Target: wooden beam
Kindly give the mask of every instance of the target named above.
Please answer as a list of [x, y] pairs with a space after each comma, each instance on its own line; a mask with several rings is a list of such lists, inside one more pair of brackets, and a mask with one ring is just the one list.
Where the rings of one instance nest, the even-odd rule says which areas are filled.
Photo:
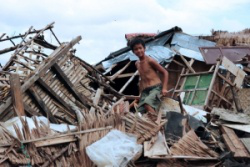
[[210, 84], [207, 94], [206, 100], [205, 101], [205, 105], [203, 106], [208, 107], [209, 107], [209, 103], [210, 95], [211, 95], [215, 80], [216, 79], [219, 68], [221, 61], [222, 60], [218, 60], [213, 74]]
[[232, 83], [229, 79], [224, 77], [222, 74], [218, 73], [217, 75], [231, 86], [235, 87], [234, 86], [236, 85]]
[[[69, 106], [67, 102], [65, 102], [63, 98], [62, 98], [58, 95], [57, 94], [49, 85], [40, 78], [36, 81], [42, 86], [42, 87], [52, 98], [56, 100], [68, 110], [72, 112], [73, 113], [75, 113], [73, 109]], [[72, 115], [74, 115], [74, 119], [76, 118], [74, 114]]]
[[187, 74], [181, 74], [180, 76], [184, 77], [185, 76], [193, 76], [202, 75], [211, 74], [214, 72], [212, 71], [208, 71], [206, 72], [201, 72], [193, 73], [189, 74], [191, 73]]
[[[218, 93], [222, 96], [224, 97], [225, 90], [228, 85], [229, 84], [224, 83], [222, 87]], [[221, 98], [217, 100], [216, 107], [219, 107], [221, 102]], [[226, 74], [226, 79], [229, 80], [230, 74], [230, 73], [228, 70]]]
[[34, 99], [38, 104], [42, 110], [43, 114], [47, 116], [49, 120], [53, 123], [58, 123], [58, 122], [55, 118], [50, 110], [46, 105], [39, 95], [34, 88], [35, 87], [31, 87], [30, 89], [29, 87], [29, 91], [31, 95], [32, 95]]
[[[49, 136], [35, 139], [29, 140], [21, 141], [21, 143], [25, 144], [37, 142], [44, 141], [52, 139], [56, 139], [64, 137], [73, 136], [75, 136], [81, 134], [90, 133], [98, 131], [108, 130], [113, 128], [112, 126], [109, 126], [105, 127], [99, 128], [84, 130], [85, 131], [81, 131], [69, 133], [58, 135]], [[44, 146], [48, 145], [48, 143], [45, 145], [41, 145]], [[54, 144], [59, 144], [55, 142]], [[2, 147], [1, 144], [0, 146]], [[59, 140], [58, 142], [60, 142]]]
[[138, 73], [138, 69], [125, 84], [120, 90], [119, 93], [122, 93], [132, 81], [135, 77], [137, 74], [138, 76], [139, 71]]
[[[117, 78], [124, 78], [133, 76], [134, 73], [125, 73], [127, 74], [122, 74], [117, 76]], [[138, 73], [137, 75], [139, 75]]]
[[115, 73], [115, 74], [110, 77], [110, 81], [111, 79], [112, 81], [118, 77], [122, 72], [124, 72], [131, 63], [131, 61], [129, 61], [124, 67]]
[[209, 89], [207, 88], [195, 88], [197, 89], [193, 89], [179, 90], [175, 90], [175, 94], [177, 92], [187, 92], [200, 91], [205, 91]]
[[89, 69], [89, 68], [96, 72], [106, 79], [108, 81], [111, 83], [116, 84], [106, 76], [103, 74], [98, 70], [91, 65], [84, 61], [85, 60], [80, 59], [81, 64], [84, 68]]
[[[49, 57], [50, 57], [48, 62], [46, 60], [35, 70], [35, 74], [26, 81], [25, 82], [21, 87], [22, 94], [24, 92], [32, 85], [41, 77], [45, 74], [48, 70], [58, 59], [59, 58], [66, 54], [73, 46], [81, 40], [81, 36], [78, 36], [78, 37], [74, 39], [69, 43], [62, 44], [62, 45], [55, 50], [53, 52]], [[2, 114], [12, 103], [11, 97], [9, 97], [6, 101], [6, 102], [1, 105], [0, 108], [0, 118]]]
[[10, 74], [10, 83], [11, 91], [13, 106], [15, 111], [18, 116], [25, 116], [23, 101], [22, 93], [21, 90], [21, 86], [19, 78], [19, 75], [17, 74]]
[[125, 100], [139, 100], [140, 98], [140, 96], [126, 95], [123, 96], [127, 99]]
[[173, 62], [178, 65], [182, 67], [184, 67], [186, 66], [181, 63], [173, 59], [172, 62]]
[[65, 74], [57, 63], [55, 63], [53, 67], [53, 68], [55, 71], [66, 85], [73, 95], [81, 102], [83, 103], [81, 104], [88, 105], [86, 96], [85, 99], [82, 94], [78, 92], [76, 88], [73, 84], [69, 79], [66, 74]]
[[185, 64], [192, 73], [197, 73], [195, 71], [184, 57], [185, 56], [180, 55], [181, 58]]
[[196, 77], [198, 77], [198, 78], [196, 82], [195, 89], [194, 87], [195, 90], [192, 95], [189, 105], [192, 105], [192, 103], [195, 97], [196, 90], [198, 86], [200, 79], [200, 75]]
[[95, 78], [87, 74], [86, 77], [94, 81], [95, 82], [96, 82], [101, 85], [106, 89], [112, 93], [116, 96], [120, 98], [121, 97], [124, 95], [118, 92], [113, 88], [109, 85], [104, 82], [101, 82]]
[[77, 141], [77, 138], [76, 137], [72, 135], [73, 136], [67, 136], [54, 138], [50, 139], [46, 139], [34, 142], [32, 143], [37, 147], [41, 147], [55, 145], [66, 143]]
[[231, 107], [232, 104], [233, 103], [229, 101], [224, 97], [220, 94], [213, 90], [212, 89], [212, 93], [213, 93], [224, 101], [228, 103], [228, 105], [229, 103]]

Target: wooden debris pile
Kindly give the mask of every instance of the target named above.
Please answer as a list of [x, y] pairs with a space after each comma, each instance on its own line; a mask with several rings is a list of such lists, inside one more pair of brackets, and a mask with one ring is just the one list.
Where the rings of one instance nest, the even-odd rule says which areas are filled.
[[[40, 30], [34, 30], [32, 26], [27, 32], [14, 37], [2, 36], [0, 42], [10, 41], [14, 46], [1, 50], [0, 53], [5, 54], [11, 53], [11, 58], [4, 67], [0, 70], [0, 121], [4, 122], [18, 116], [22, 121], [22, 128], [15, 124], [11, 125], [15, 128], [16, 137], [13, 137], [4, 126], [1, 126], [1, 156], [0, 160], [1, 164], [12, 166], [14, 165], [51, 166], [82, 166], [83, 163], [89, 166], [94, 166], [85, 153], [85, 147], [105, 136], [112, 129], [116, 129], [125, 132], [125, 123], [122, 122], [121, 115], [113, 113], [124, 113], [124, 109], [122, 95], [107, 84], [113, 82], [86, 62], [76, 57], [73, 46], [81, 40], [80, 36], [74, 39], [70, 42], [60, 42], [52, 30], [54, 23], [52, 23]], [[77, 126], [73, 133], [70, 129], [67, 133], [53, 131], [47, 124], [40, 125], [39, 121], [34, 120], [36, 127], [31, 129], [25, 117], [39, 116], [43, 116], [47, 118], [51, 124], [67, 124]], [[48, 43], [45, 36], [50, 32], [52, 34], [57, 44]], [[22, 39], [20, 44], [13, 43], [16, 38]]]
[[[7, 64], [2, 68], [1, 77], [1, 83], [0, 87], [4, 90], [1, 94], [0, 101], [0, 120], [5, 121], [11, 118], [15, 115], [24, 116], [42, 115], [49, 118], [52, 123], [63, 123], [77, 124], [77, 112], [78, 108], [95, 111], [106, 110], [114, 101], [111, 96], [105, 95], [111, 92], [114, 97], [118, 99], [122, 96], [107, 84], [104, 83], [109, 80], [89, 64], [78, 58], [74, 54], [73, 46], [81, 40], [81, 37], [77, 37], [68, 43], [58, 43], [61, 45], [53, 48], [49, 46], [49, 51], [45, 50], [48, 45], [46, 41], [43, 43], [37, 42], [37, 38], [43, 35], [44, 31], [52, 28], [53, 23], [36, 32], [36, 34], [30, 39], [25, 39], [19, 44], [20, 46], [15, 50]], [[91, 82], [104, 91], [99, 97], [95, 97], [97, 90], [90, 86]], [[27, 35], [31, 33], [30, 30], [25, 33]], [[7, 40], [11, 40], [9, 36]]]
[[[169, 72], [169, 81], [166, 87], [171, 91], [168, 95], [169, 100], [162, 100], [162, 106], [156, 116], [159, 122], [159, 114], [163, 119], [168, 120], [167, 125], [170, 121], [167, 116], [169, 112], [176, 112], [182, 115], [172, 121], [172, 127], [163, 126], [160, 131], [167, 137], [172, 135], [174, 137], [170, 139], [166, 139], [167, 145], [157, 140], [157, 136], [146, 138], [156, 127], [149, 131], [146, 130], [138, 119], [129, 115], [125, 117], [128, 121], [134, 120], [136, 125], [127, 122], [126, 127], [131, 132], [135, 132], [144, 143], [144, 158], [138, 160], [137, 164], [156, 166], [153, 160], [163, 160], [169, 162], [173, 160], [178, 164], [190, 164], [192, 167], [192, 160], [204, 167], [204, 160], [208, 165], [223, 166], [229, 160], [235, 161], [240, 164], [240, 161], [249, 162], [249, 122], [245, 119], [249, 113], [249, 108], [250, 100], [247, 96], [249, 92], [250, 66], [250, 46], [245, 39], [249, 39], [249, 30], [239, 33], [217, 32], [208, 37], [197, 37], [186, 34], [178, 27], [175, 27], [144, 39], [146, 47], [146, 53], [160, 63]], [[140, 77], [135, 66], [136, 58], [132, 53], [130, 48], [127, 46], [113, 53], [96, 65], [96, 68], [101, 71], [111, 80], [116, 83], [110, 83], [118, 92], [123, 93], [130, 104], [129, 106], [130, 112], [137, 112], [136, 107], [139, 101], [140, 95]], [[201, 124], [193, 121], [194, 118], [203, 121]], [[220, 112], [213, 112], [219, 108]], [[177, 128], [170, 130], [165, 128]], [[171, 132], [172, 134], [166, 134], [166, 132]], [[138, 33], [138, 38], [142, 35]], [[149, 118], [144, 116], [143, 119]]]
[[82, 164], [86, 164], [88, 166], [93, 166], [93, 164], [88, 157], [85, 152], [85, 148], [89, 145], [100, 139], [107, 134], [110, 130], [114, 128], [124, 132], [124, 127], [120, 118], [114, 115], [103, 116], [96, 114], [86, 114], [83, 121], [88, 120], [88, 123], [82, 124], [79, 131], [73, 132], [69, 131], [62, 134], [52, 130], [49, 126], [49, 124], [43, 124], [39, 126], [38, 121], [34, 117], [35, 128], [30, 129], [28, 122], [21, 117], [22, 125], [22, 129], [19, 128], [19, 126], [14, 125], [15, 129], [15, 133], [17, 134], [17, 139], [14, 139], [10, 133], [4, 128], [6, 127], [1, 126], [2, 131], [0, 140], [1, 146], [1, 160], [2, 164], [7, 165], [21, 165], [44, 166], [82, 166]]
[[[170, 91], [168, 98], [163, 98], [159, 110], [154, 114], [141, 114], [137, 112], [137, 105], [140, 97], [139, 76], [129, 46], [113, 53], [106, 59], [94, 67], [75, 56], [74, 45], [81, 40], [80, 36], [69, 42], [60, 42], [53, 31], [53, 22], [40, 30], [34, 30], [32, 26], [26, 33], [11, 37], [1, 35], [0, 42], [10, 42], [14, 46], [0, 50], [0, 54], [12, 53], [10, 59], [0, 72], [0, 165], [7, 166], [84, 166], [90, 167], [95, 166], [86, 153], [86, 147], [101, 139], [114, 128], [128, 134], [134, 134], [137, 138], [137, 143], [144, 146], [143, 152], [137, 154], [128, 166], [169, 166], [202, 166], [206, 165], [223, 166], [230, 161], [248, 163], [250, 158], [249, 135], [250, 122], [246, 111], [250, 103], [241, 98], [241, 91], [248, 92], [249, 86], [249, 53], [249, 47], [237, 48], [227, 48], [217, 47], [215, 43], [184, 34], [181, 29], [177, 27], [145, 39], [150, 52], [169, 73], [169, 82], [167, 86]], [[46, 37], [49, 32], [57, 43], [49, 43]], [[15, 44], [15, 39], [22, 39], [19, 44]], [[60, 128], [54, 130], [53, 125]], [[33, 125], [29, 122], [32, 117]], [[12, 120], [19, 119], [19, 123]], [[46, 123], [40, 119], [47, 119]], [[66, 130], [61, 127], [67, 126]], [[236, 63], [241, 64], [240, 68]]]

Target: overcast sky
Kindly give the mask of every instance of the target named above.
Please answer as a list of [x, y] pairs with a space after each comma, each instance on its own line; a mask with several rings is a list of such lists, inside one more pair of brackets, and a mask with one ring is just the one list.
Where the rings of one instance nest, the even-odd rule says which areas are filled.
[[[210, 34], [211, 29], [219, 30], [238, 31], [246, 28], [250, 28], [249, 12], [250, 6], [250, 0], [45, 0], [41, 1], [35, 0], [0, 0], [0, 34], [5, 33], [12, 35], [27, 31], [30, 26], [39, 29], [44, 27], [55, 20], [55, 26], [54, 31], [61, 41], [69, 41], [80, 34], [84, 39], [76, 46], [77, 50], [77, 56], [90, 63], [96, 63], [108, 56], [112, 52], [126, 46], [125, 33], [132, 33], [141, 32], [154, 33], [166, 30], [176, 26], [181, 27], [184, 32], [193, 35]], [[5, 64], [9, 57], [0, 56], [0, 63]], [[4, 46], [0, 44], [0, 51]]]

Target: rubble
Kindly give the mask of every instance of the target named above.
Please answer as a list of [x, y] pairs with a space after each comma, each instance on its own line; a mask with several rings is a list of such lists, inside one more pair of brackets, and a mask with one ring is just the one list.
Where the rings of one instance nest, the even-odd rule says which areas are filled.
[[[77, 57], [76, 51], [73, 47], [81, 40], [80, 35], [69, 42], [60, 42], [53, 30], [54, 22], [41, 29], [36, 31], [32, 26], [26, 33], [11, 37], [1, 35], [0, 42], [10, 42], [13, 46], [0, 50], [0, 54], [11, 54], [11, 58], [0, 72], [0, 166], [130, 166], [227, 166], [231, 163], [238, 164], [249, 164], [249, 147], [249, 106], [250, 102], [248, 97], [249, 89], [249, 53], [250, 47], [247, 42], [243, 47], [228, 47], [219, 45], [218, 41], [207, 37], [197, 37], [186, 34], [178, 27], [156, 34], [126, 34], [128, 43], [137, 36], [143, 37], [146, 43], [146, 53], [157, 60], [169, 73], [169, 81], [168, 85], [169, 93], [168, 97], [162, 97], [160, 108], [156, 114], [147, 114], [141, 115], [137, 110], [138, 101], [140, 97], [139, 78], [135, 63], [137, 59], [127, 46], [111, 54], [94, 67]], [[50, 32], [56, 43], [49, 43], [46, 37]], [[20, 44], [15, 43], [16, 39], [21, 39]], [[117, 161], [113, 160], [115, 155]]]

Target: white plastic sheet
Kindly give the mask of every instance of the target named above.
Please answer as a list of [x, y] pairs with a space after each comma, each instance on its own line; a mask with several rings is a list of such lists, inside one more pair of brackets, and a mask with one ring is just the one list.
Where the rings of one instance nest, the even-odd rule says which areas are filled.
[[190, 106], [186, 105], [183, 105], [184, 109], [186, 110], [189, 115], [193, 116], [197, 119], [203, 121], [201, 122], [207, 123], [207, 117], [206, 119], [207, 112], [203, 110]]
[[[51, 129], [58, 132], [66, 132], [68, 129], [68, 125], [64, 124], [55, 124], [49, 123], [49, 121], [46, 117], [42, 116], [36, 116], [37, 121], [39, 126], [40, 126], [41, 121], [42, 122], [47, 125], [49, 124], [50, 128]], [[21, 130], [22, 128], [22, 123], [19, 117], [15, 117], [7, 121], [2, 124], [14, 137], [17, 137], [15, 130], [13, 126], [14, 124], [18, 126]], [[31, 131], [34, 127], [35, 129], [35, 124], [32, 118], [27, 117], [23, 116], [22, 115], [22, 119], [26, 121], [27, 121], [28, 125]], [[77, 128], [76, 126], [70, 125], [69, 124], [69, 129], [72, 130], [76, 130]]]
[[127, 164], [138, 152], [142, 150], [142, 145], [137, 144], [137, 140], [135, 136], [129, 134], [129, 135], [117, 130], [113, 130], [110, 132], [104, 137], [86, 148], [87, 155], [88, 155], [91, 160], [99, 167], [125, 167]]

